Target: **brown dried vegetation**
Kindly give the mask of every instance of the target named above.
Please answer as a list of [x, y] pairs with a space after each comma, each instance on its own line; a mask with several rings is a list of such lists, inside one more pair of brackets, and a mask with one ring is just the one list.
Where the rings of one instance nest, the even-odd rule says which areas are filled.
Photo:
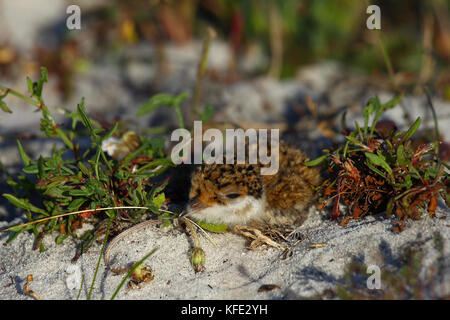
[[[379, 121], [383, 112], [395, 106], [402, 97], [397, 97], [382, 105], [377, 97], [369, 100], [368, 106], [364, 110], [364, 125], [362, 129], [357, 122], [355, 130], [351, 131], [347, 128], [343, 119], [343, 132], [346, 138], [346, 143], [335, 150], [315, 160], [311, 161], [306, 165], [317, 165], [320, 161], [325, 161], [327, 178], [319, 188], [322, 192], [322, 202], [318, 205], [320, 209], [330, 204], [332, 208], [332, 221], [341, 217], [340, 223], [345, 226], [352, 218], [357, 219], [365, 215], [386, 212], [386, 216], [394, 218], [394, 230], [399, 231], [403, 230], [406, 219], [419, 219], [425, 210], [430, 216], [434, 216], [439, 199], [443, 199], [448, 207], [450, 198], [448, 192], [448, 165], [439, 158], [439, 142], [431, 142], [423, 144], [417, 147], [413, 147], [412, 137], [419, 128], [421, 121], [420, 116], [407, 131], [398, 131], [395, 124], [391, 121]], [[349, 210], [349, 214], [342, 217], [339, 205], [345, 205]], [[374, 119], [369, 127], [369, 117]]]

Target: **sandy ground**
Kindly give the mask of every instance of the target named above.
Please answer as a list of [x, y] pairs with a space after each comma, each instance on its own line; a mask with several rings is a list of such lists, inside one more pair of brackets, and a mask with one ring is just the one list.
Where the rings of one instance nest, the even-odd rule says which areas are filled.
[[[345, 283], [343, 279], [345, 265], [355, 259], [367, 265], [375, 264], [385, 271], [397, 263], [399, 251], [418, 242], [426, 253], [423, 263], [423, 269], [435, 263], [437, 252], [434, 248], [432, 235], [437, 231], [443, 236], [445, 261], [447, 273], [440, 293], [449, 295], [450, 290], [449, 266], [450, 244], [450, 219], [425, 219], [408, 223], [408, 227], [400, 234], [391, 231], [391, 222], [370, 217], [349, 223], [348, 227], [342, 227], [327, 219], [323, 220], [317, 212], [312, 211], [308, 220], [298, 231], [304, 238], [293, 249], [291, 256], [284, 259], [278, 249], [266, 249], [259, 252], [245, 249], [246, 242], [242, 237], [232, 234], [211, 234], [218, 247], [216, 248], [202, 236], [201, 241], [206, 254], [206, 272], [196, 274], [189, 263], [189, 253], [193, 245], [187, 235], [176, 229], [161, 230], [156, 227], [148, 227], [120, 241], [111, 253], [111, 264], [118, 269], [138, 260], [155, 248], [159, 248], [146, 262], [153, 270], [154, 280], [143, 284], [140, 289], [122, 289], [116, 298], [121, 299], [299, 299], [318, 296], [325, 290]], [[23, 289], [28, 274], [32, 274], [34, 279], [29, 287], [43, 299], [76, 299], [79, 290], [70, 286], [70, 275], [66, 272], [75, 253], [75, 244], [69, 240], [58, 246], [50, 235], [44, 241], [47, 251], [41, 253], [32, 250], [34, 238], [32, 234], [23, 233], [11, 244], [0, 247], [0, 299], [33, 299], [25, 294]], [[109, 299], [121, 281], [124, 275], [116, 275], [106, 269], [102, 260], [92, 294], [92, 299]], [[80, 299], [86, 299], [89, 291], [101, 248], [100, 244], [92, 247], [76, 264], [85, 280], [81, 292]], [[280, 287], [269, 292], [258, 292], [259, 287], [266, 284], [274, 284]], [[0, 241], [4, 242], [8, 236], [2, 233]], [[314, 244], [327, 244], [321, 247], [314, 247]], [[0, 223], [3, 228], [7, 223]], [[383, 290], [383, 277], [381, 283]]]

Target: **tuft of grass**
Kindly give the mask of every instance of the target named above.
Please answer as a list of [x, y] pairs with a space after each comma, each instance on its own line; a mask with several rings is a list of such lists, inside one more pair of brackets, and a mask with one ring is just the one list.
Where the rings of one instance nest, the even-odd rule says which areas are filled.
[[[35, 249], [45, 250], [42, 244], [43, 237], [54, 232], [59, 232], [56, 242], [61, 243], [69, 236], [81, 242], [73, 259], [74, 263], [106, 230], [106, 225], [112, 221], [114, 225], [124, 218], [136, 224], [152, 216], [161, 217], [161, 207], [166, 200], [163, 191], [167, 183], [153, 183], [152, 178], [158, 176], [174, 163], [163, 153], [164, 141], [158, 138], [149, 139], [132, 134], [134, 143], [127, 145], [127, 140], [122, 138], [121, 142], [125, 151], [121, 159], [106, 154], [105, 144], [112, 138], [117, 135], [118, 123], [109, 128], [103, 127], [86, 114], [84, 98], [73, 113], [65, 112], [65, 116], [72, 122], [68, 128], [57, 123], [42, 97], [44, 85], [48, 80], [46, 68], [41, 67], [41, 78], [34, 82], [28, 77], [27, 82], [31, 97], [1, 86], [2, 93], [0, 97], [3, 111], [11, 112], [10, 108], [6, 105], [5, 98], [11, 94], [37, 107], [42, 114], [40, 130], [49, 138], [57, 138], [62, 142], [62, 146], [53, 145], [50, 157], [39, 156], [37, 160], [33, 159], [28, 155], [18, 139], [18, 150], [24, 166], [22, 172], [15, 179], [9, 175], [7, 181], [15, 192], [3, 195], [11, 204], [24, 210], [28, 223], [6, 229], [12, 231], [6, 243], [12, 242], [22, 231], [31, 230], [36, 236]], [[92, 229], [85, 232], [79, 236], [76, 231], [86, 223], [93, 225]], [[79, 140], [88, 138], [91, 144], [84, 150], [80, 149]], [[165, 95], [166, 100], [170, 98], [176, 105], [184, 98], [183, 94], [176, 97]], [[148, 108], [154, 108], [154, 101]]]
[[425, 209], [430, 216], [434, 216], [437, 205], [439, 199], [443, 199], [448, 207], [450, 200], [448, 192], [448, 166], [439, 157], [436, 151], [439, 142], [423, 144], [414, 149], [412, 142], [412, 138], [420, 126], [422, 120], [419, 116], [407, 131], [398, 131], [394, 123], [379, 120], [385, 111], [394, 107], [401, 100], [401, 96], [397, 96], [383, 105], [377, 97], [371, 98], [363, 111], [364, 119], [364, 125], [355, 122], [355, 129], [351, 130], [346, 126], [344, 116], [342, 123], [346, 142], [335, 150], [305, 164], [311, 166], [325, 163], [327, 177], [319, 188], [322, 196], [319, 208], [332, 204], [332, 220], [336, 220], [341, 216], [340, 205], [344, 203], [349, 209], [350, 214], [343, 217], [340, 223], [344, 225], [351, 219], [357, 219], [365, 215], [386, 212], [386, 217], [395, 219], [394, 230], [400, 231], [404, 228], [406, 219], [419, 219]]

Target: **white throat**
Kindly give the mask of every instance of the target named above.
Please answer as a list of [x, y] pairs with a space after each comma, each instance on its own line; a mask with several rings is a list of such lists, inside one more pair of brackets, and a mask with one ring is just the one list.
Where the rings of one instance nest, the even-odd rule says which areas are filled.
[[247, 196], [238, 199], [229, 205], [216, 205], [201, 210], [195, 211], [188, 207], [188, 216], [196, 220], [208, 223], [232, 225], [244, 225], [251, 221], [258, 221], [262, 219], [265, 209], [265, 202], [263, 198], [257, 199], [251, 196]]

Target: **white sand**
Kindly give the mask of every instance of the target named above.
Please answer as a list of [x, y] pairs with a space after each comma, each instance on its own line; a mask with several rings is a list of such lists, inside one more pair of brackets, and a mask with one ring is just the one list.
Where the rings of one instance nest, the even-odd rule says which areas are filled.
[[[335, 287], [344, 272], [344, 266], [355, 257], [360, 257], [366, 265], [377, 264], [383, 269], [382, 256], [396, 257], [401, 249], [420, 239], [427, 253], [424, 266], [431, 264], [437, 255], [432, 238], [434, 232], [439, 231], [444, 238], [445, 261], [447, 268], [445, 285], [448, 295], [450, 287], [448, 274], [450, 246], [450, 219], [426, 219], [410, 222], [405, 230], [399, 234], [391, 232], [391, 221], [369, 217], [349, 223], [348, 227], [341, 227], [334, 222], [321, 219], [314, 211], [307, 222], [299, 229], [307, 238], [296, 245], [291, 257], [284, 260], [280, 258], [280, 250], [270, 249], [257, 252], [245, 249], [245, 239], [233, 234], [211, 234], [218, 245], [217, 249], [202, 236], [201, 241], [206, 254], [206, 270], [202, 273], [195, 274], [189, 262], [189, 253], [192, 244], [187, 236], [179, 230], [160, 230], [155, 227], [148, 227], [120, 241], [111, 254], [113, 267], [123, 267], [128, 263], [137, 261], [154, 248], [159, 248], [147, 261], [155, 276], [154, 280], [143, 284], [141, 289], [128, 290], [123, 286], [116, 299], [294, 299], [309, 297], [319, 294], [325, 289]], [[56, 245], [50, 235], [43, 240], [47, 250], [43, 254], [32, 250], [34, 235], [23, 232], [12, 244], [0, 247], [0, 299], [33, 299], [22, 292], [28, 273], [35, 278], [29, 287], [43, 299], [76, 299], [78, 289], [68, 290], [66, 269], [71, 265], [71, 259], [75, 253], [75, 243], [68, 239], [61, 245]], [[115, 275], [106, 270], [102, 260], [92, 295], [92, 299], [109, 299], [122, 279], [123, 275]], [[100, 252], [101, 246], [96, 244], [76, 262], [85, 278], [80, 299], [86, 299]], [[276, 284], [281, 288], [268, 292], [258, 293], [258, 288], [264, 284]], [[310, 244], [327, 243], [326, 247], [312, 248]], [[2, 244], [7, 238], [7, 234], [0, 234]], [[7, 225], [2, 221], [1, 227]]]

